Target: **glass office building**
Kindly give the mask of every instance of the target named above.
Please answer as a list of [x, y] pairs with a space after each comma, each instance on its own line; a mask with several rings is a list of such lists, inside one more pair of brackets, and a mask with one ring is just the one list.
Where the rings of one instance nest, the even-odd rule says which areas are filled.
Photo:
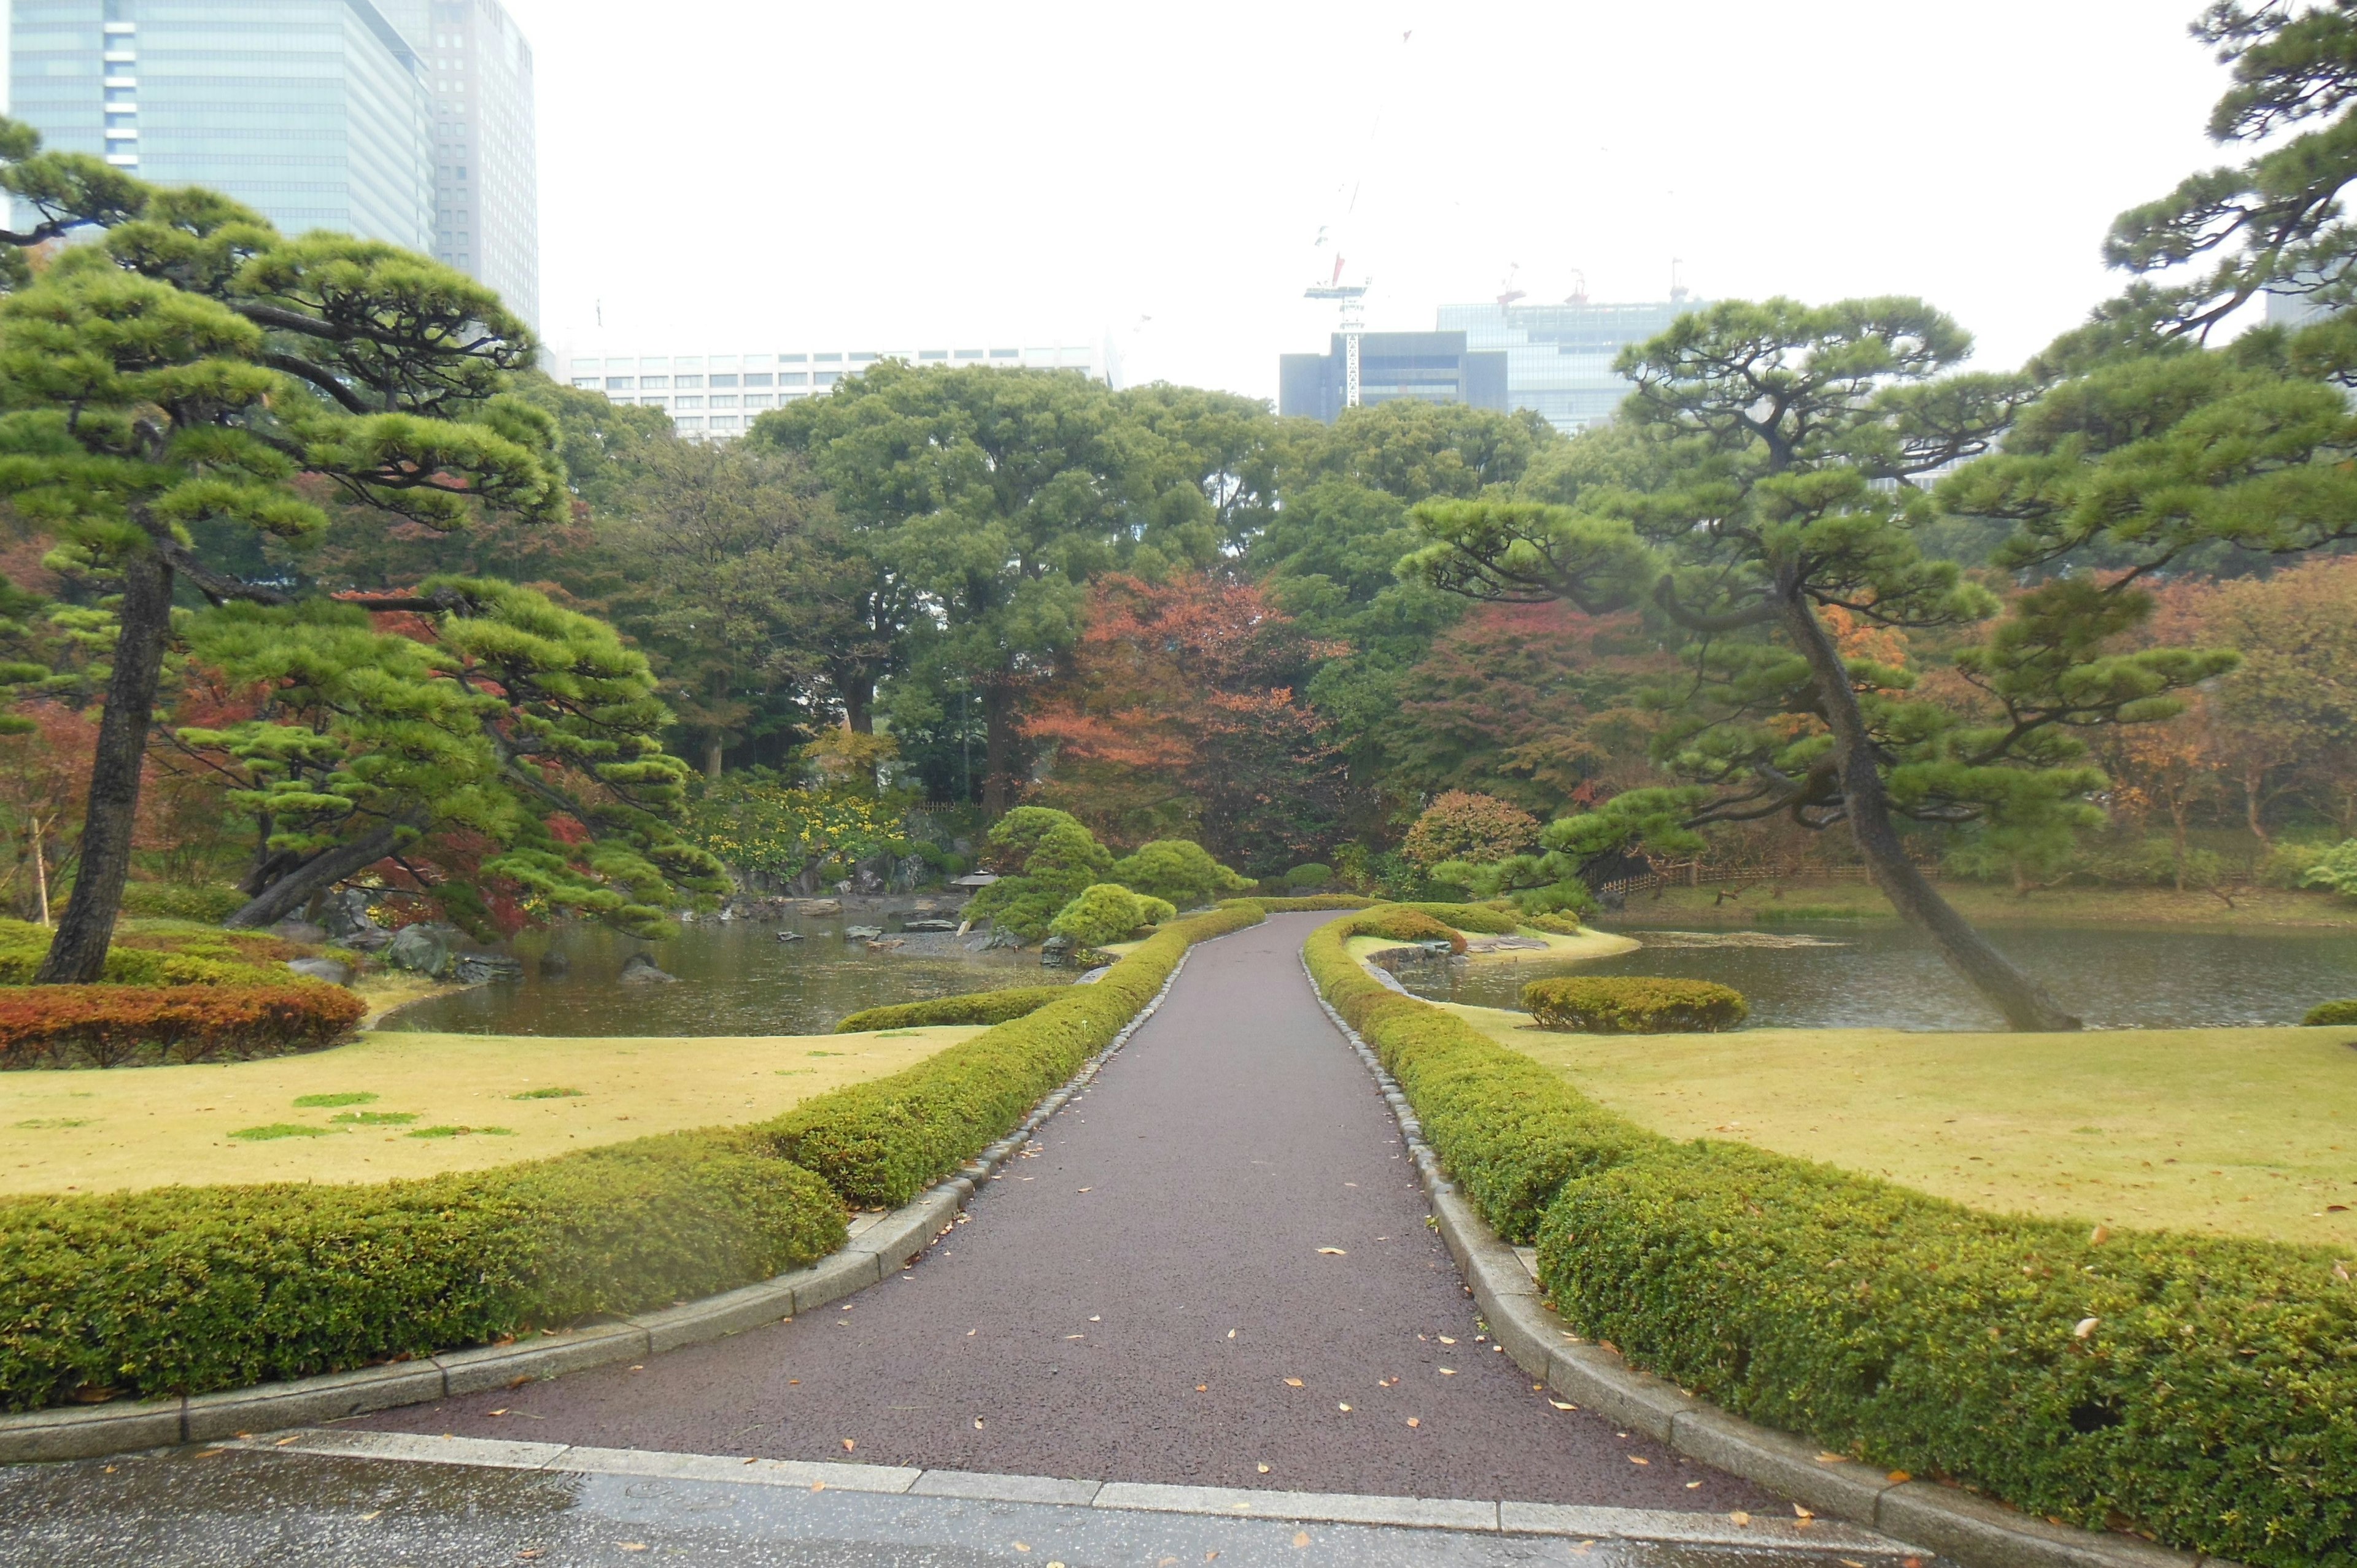
[[[1428, 332], [1360, 332], [1360, 404], [1365, 406], [1402, 399], [1461, 403], [1504, 413], [1510, 406], [1507, 355], [1479, 349], [1461, 329]], [[1328, 353], [1280, 356], [1279, 413], [1283, 415], [1314, 417], [1331, 424], [1348, 403], [1346, 335], [1338, 332], [1331, 335]]]
[[1445, 305], [1438, 308], [1437, 326], [1463, 333], [1469, 349], [1499, 352], [1504, 355], [1507, 406], [1537, 412], [1566, 434], [1607, 421], [1631, 388], [1610, 367], [1623, 347], [1656, 337], [1679, 317], [1707, 303], [1681, 297], [1660, 303], [1610, 304], [1576, 297], [1560, 304]]
[[11, 113], [39, 130], [49, 146], [96, 154], [155, 184], [206, 186], [253, 206], [288, 233], [331, 228], [425, 250], [432, 239], [432, 112], [423, 63], [410, 41], [368, 0], [11, 0]]
[[1097, 380], [1108, 380], [1105, 355], [1092, 347], [1051, 343], [1045, 345], [899, 349], [847, 349], [651, 355], [558, 354], [554, 374], [577, 389], [598, 392], [616, 403], [664, 409], [682, 435], [726, 440], [742, 432], [760, 413], [829, 390], [840, 381], [888, 358], [923, 367], [972, 365], [1073, 371]]

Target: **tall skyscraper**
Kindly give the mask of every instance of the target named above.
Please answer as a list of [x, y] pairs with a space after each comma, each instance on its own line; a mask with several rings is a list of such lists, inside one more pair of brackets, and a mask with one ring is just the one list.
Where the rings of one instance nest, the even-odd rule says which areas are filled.
[[493, 286], [520, 316], [537, 324], [538, 287], [531, 48], [497, 0], [11, 0], [11, 115], [36, 127], [50, 147], [95, 154], [154, 184], [206, 186], [254, 207], [285, 232], [334, 229], [431, 253]]
[[1589, 302], [1583, 293], [1559, 304], [1534, 303], [1444, 305], [1437, 308], [1437, 327], [1463, 331], [1469, 349], [1500, 352], [1505, 357], [1506, 406], [1537, 412], [1566, 434], [1608, 421], [1632, 387], [1611, 368], [1620, 349], [1664, 332], [1680, 317], [1706, 305], [1675, 287], [1669, 301], [1626, 304]]

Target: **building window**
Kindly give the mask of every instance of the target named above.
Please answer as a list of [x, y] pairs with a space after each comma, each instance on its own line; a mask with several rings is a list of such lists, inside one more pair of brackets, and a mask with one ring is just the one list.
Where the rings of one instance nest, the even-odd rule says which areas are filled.
[[596, 390], [601, 386], [601, 379], [595, 377], [575, 377], [571, 384], [576, 389]]
[[[642, 396], [638, 401], [640, 406], [664, 408], [671, 400], [662, 396]], [[695, 400], [680, 400], [683, 403], [692, 403]]]
[[820, 386], [830, 386], [841, 381], [843, 372], [837, 371], [813, 371], [813, 383]]
[[738, 378], [736, 373], [721, 374], [716, 373], [710, 376], [708, 384], [713, 388], [736, 387], [738, 383]]
[[739, 416], [732, 415], [722, 416], [715, 415], [709, 422], [711, 428], [715, 430], [736, 430], [740, 427], [741, 420]]
[[676, 406], [683, 409], [693, 408], [702, 409], [705, 400], [700, 396], [682, 396], [675, 399]]
[[840, 362], [845, 356], [839, 353], [816, 353], [812, 358], [818, 362]]
[[635, 384], [631, 377], [610, 377], [606, 378], [605, 384], [608, 390], [631, 390]]
[[665, 389], [670, 385], [670, 377], [657, 375], [642, 377], [640, 381], [640, 390]]
[[873, 352], [865, 353], [852, 353], [849, 357], [852, 362], [856, 363], [873, 362], [879, 359], [879, 354]]
[[637, 399], [628, 396], [609, 396], [608, 403], [619, 406], [633, 406]]
[[984, 350], [977, 349], [955, 350], [955, 357], [959, 360], [979, 360], [984, 358]]
[[748, 409], [764, 409], [772, 407], [776, 400], [771, 393], [748, 393], [744, 399], [744, 404]]
[[764, 371], [763, 373], [748, 373], [744, 376], [744, 385], [748, 387], [768, 387], [773, 384], [773, 376]]
[[948, 350], [920, 350], [919, 359], [925, 361], [946, 360], [949, 357]]
[[709, 406], [716, 409], [726, 408], [733, 408], [738, 406], [738, 398], [733, 394], [715, 395], [709, 399]]
[[704, 418], [699, 415], [692, 416], [677, 417], [674, 421], [676, 427], [682, 430], [701, 430], [704, 426]]
[[994, 349], [989, 351], [990, 357], [994, 359], [1013, 359], [1020, 357], [1020, 350], [1017, 349]]
[[809, 377], [805, 372], [795, 371], [793, 372], [781, 372], [779, 377], [779, 383], [783, 386], [801, 386], [808, 384]]
[[808, 356], [802, 353], [780, 353], [778, 358], [780, 363], [807, 363]]

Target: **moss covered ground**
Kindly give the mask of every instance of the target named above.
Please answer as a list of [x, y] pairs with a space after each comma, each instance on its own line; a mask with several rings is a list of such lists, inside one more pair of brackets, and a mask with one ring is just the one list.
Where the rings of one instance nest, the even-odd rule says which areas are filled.
[[2357, 1248], [2357, 1029], [2291, 1027], [2099, 1031], [2065, 1036], [1770, 1028], [1715, 1035], [1598, 1036], [1539, 1032], [1522, 1013], [1450, 1005], [1487, 1035], [1551, 1068], [1601, 1102], [1664, 1134], [1735, 1139], [1889, 1179], [1983, 1208], [2083, 1221]]
[[944, 1026], [846, 1036], [578, 1038], [385, 1032], [333, 1050], [238, 1063], [0, 1074], [0, 1193], [111, 1191], [167, 1185], [276, 1181], [365, 1182], [491, 1166], [686, 1128], [762, 1121], [817, 1094], [898, 1071], [981, 1030], [974, 1026]]

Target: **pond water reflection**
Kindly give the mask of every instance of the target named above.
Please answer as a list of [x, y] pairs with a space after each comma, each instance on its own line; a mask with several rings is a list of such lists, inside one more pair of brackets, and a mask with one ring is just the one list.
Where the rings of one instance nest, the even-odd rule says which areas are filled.
[[[1893, 920], [1778, 926], [1773, 932], [1691, 932], [1615, 926], [1647, 946], [1617, 957], [1581, 962], [1437, 961], [1403, 965], [1396, 973], [1418, 995], [1485, 1006], [1517, 1007], [1521, 986], [1530, 980], [1561, 974], [1659, 975], [1715, 981], [1737, 988], [1751, 1004], [1751, 1026], [1875, 1026], [1918, 1030], [1975, 1030], [2002, 1027], [1998, 1015], [1954, 976], [1926, 941]], [[2096, 1028], [2293, 1025], [2317, 1002], [2357, 994], [2357, 931], [2007, 925], [1986, 929], [1994, 944], [2042, 980], [2058, 1000]]]
[[[839, 935], [846, 922], [898, 927], [899, 918], [856, 913], [846, 917], [791, 919], [781, 925], [746, 920], [683, 926], [669, 942], [650, 942], [597, 927], [571, 926], [518, 938], [513, 950], [524, 961], [526, 979], [476, 987], [404, 1008], [382, 1026], [394, 1030], [554, 1036], [767, 1036], [828, 1032], [842, 1016], [864, 1007], [1009, 987], [1056, 983], [1069, 972], [1042, 971], [1037, 951], [972, 952], [952, 934], [908, 933], [898, 949], [877, 952]], [[679, 983], [619, 983], [623, 961], [642, 951]], [[551, 950], [562, 956], [564, 973], [544, 973], [541, 957]], [[805, 940], [780, 942], [780, 930], [800, 931]]]

